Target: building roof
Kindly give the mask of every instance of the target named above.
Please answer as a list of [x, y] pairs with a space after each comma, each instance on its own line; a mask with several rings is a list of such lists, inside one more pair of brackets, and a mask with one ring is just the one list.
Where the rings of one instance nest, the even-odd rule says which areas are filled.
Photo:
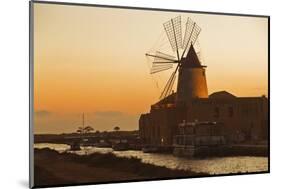
[[218, 99], [232, 99], [237, 97], [232, 94], [226, 91], [217, 91], [219, 92], [215, 92], [210, 95], [209, 94], [209, 98]]
[[175, 103], [176, 95], [176, 93], [173, 93], [168, 96], [162, 99], [153, 105], [171, 104]]
[[204, 67], [206, 66], [202, 66], [200, 62], [196, 52], [192, 44], [191, 44], [190, 48], [186, 57], [181, 60], [181, 67], [189, 68], [200, 67]]
[[[232, 99], [237, 98], [237, 97], [230, 93], [226, 91], [217, 91], [219, 92], [215, 92], [210, 95], [209, 94], [209, 99]], [[168, 96], [155, 103], [154, 105], [156, 105], [171, 104], [175, 103], [176, 99], [176, 94], [178, 93], [173, 93]], [[197, 98], [197, 100], [202, 100], [200, 99], [208, 100], [208, 98]]]
[[[210, 95], [209, 94], [209, 98], [195, 98], [194, 97], [193, 102], [202, 102], [221, 103], [226, 103], [232, 102], [230, 103], [239, 102], [250, 102], [254, 101], [267, 100], [267, 98], [263, 96], [259, 97], [237, 97], [234, 95], [226, 91], [217, 91], [219, 92], [215, 92]], [[176, 98], [176, 94], [178, 93], [173, 93], [168, 96], [152, 105], [152, 107], [159, 107], [171, 104], [175, 104]]]

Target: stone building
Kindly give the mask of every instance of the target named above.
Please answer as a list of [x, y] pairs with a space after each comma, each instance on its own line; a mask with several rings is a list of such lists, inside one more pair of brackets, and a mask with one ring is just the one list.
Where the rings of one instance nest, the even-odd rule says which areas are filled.
[[151, 106], [150, 112], [141, 115], [139, 121], [139, 126], [140, 136], [144, 144], [159, 145], [171, 145], [175, 134], [177, 132], [178, 124], [184, 121], [190, 122], [199, 121], [207, 121], [222, 122], [224, 125], [224, 131], [228, 142], [235, 142], [259, 140], [267, 140], [268, 136], [268, 100], [265, 96], [255, 97], [237, 97], [225, 91], [216, 92], [208, 96], [206, 76], [206, 66], [202, 66], [192, 45], [186, 57], [181, 61], [183, 61], [179, 69], [179, 74], [177, 92], [170, 95]]

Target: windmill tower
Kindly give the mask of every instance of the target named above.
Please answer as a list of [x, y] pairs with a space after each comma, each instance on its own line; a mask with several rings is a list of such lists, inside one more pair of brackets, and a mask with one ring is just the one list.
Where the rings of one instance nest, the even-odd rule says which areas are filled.
[[158, 51], [152, 54], [146, 53], [146, 56], [154, 57], [154, 61], [152, 63], [151, 74], [153, 74], [167, 70], [173, 68], [174, 64], [176, 67], [172, 73], [165, 86], [160, 96], [160, 99], [164, 99], [171, 94], [176, 77], [178, 74], [178, 80], [176, 102], [178, 104], [188, 103], [191, 100], [195, 98], [208, 98], [208, 94], [205, 70], [206, 66], [201, 65], [201, 63], [193, 46], [195, 43], [201, 30], [201, 29], [195, 22], [188, 18], [185, 24], [184, 38], [182, 40], [182, 33], [181, 18], [182, 17], [178, 16], [164, 23], [164, 28], [172, 50], [176, 55], [174, 56]]
[[205, 70], [206, 66], [201, 65], [197, 55], [194, 49], [193, 45], [191, 45], [191, 46], [186, 57], [181, 60], [182, 62], [179, 69], [179, 73], [177, 89], [177, 103], [185, 103], [194, 98], [208, 98], [207, 84], [206, 79], [206, 75]]

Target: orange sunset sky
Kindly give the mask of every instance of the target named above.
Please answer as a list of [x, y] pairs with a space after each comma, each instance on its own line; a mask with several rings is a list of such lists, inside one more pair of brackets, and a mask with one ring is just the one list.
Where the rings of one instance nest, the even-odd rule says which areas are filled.
[[170, 71], [152, 76], [149, 73], [149, 64], [144, 54], [151, 49], [164, 30], [162, 24], [171, 18], [181, 15], [185, 20], [188, 16], [197, 23], [202, 29], [198, 39], [200, 44], [195, 47], [200, 50], [200, 57], [202, 64], [208, 66], [206, 72], [209, 95], [216, 91], [225, 90], [237, 96], [256, 96], [267, 95], [268, 87], [268, 18], [256, 17], [228, 16], [204, 14], [168, 12], [145, 10], [136, 10], [60, 5], [34, 3], [34, 124], [34, 133], [53, 133], [74, 132], [78, 126], [81, 126], [81, 113], [85, 112], [87, 124], [91, 125], [97, 131], [111, 130], [115, 126], [119, 126], [123, 130], [133, 130], [138, 128], [138, 119], [141, 113], [148, 112], [151, 104], [157, 101], [164, 84], [168, 78]]

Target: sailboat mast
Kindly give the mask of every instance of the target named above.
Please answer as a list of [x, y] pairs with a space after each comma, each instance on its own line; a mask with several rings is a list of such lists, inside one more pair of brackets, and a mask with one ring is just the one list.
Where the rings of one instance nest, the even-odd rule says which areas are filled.
[[84, 129], [85, 126], [85, 121], [84, 112], [82, 115], [82, 125]]

